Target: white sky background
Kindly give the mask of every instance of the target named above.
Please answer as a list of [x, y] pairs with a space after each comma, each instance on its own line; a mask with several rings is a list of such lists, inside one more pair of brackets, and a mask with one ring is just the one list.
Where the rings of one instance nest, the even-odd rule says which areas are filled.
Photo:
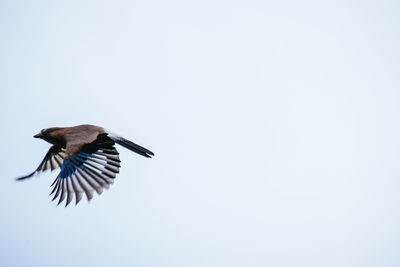
[[[214, 1], [1, 1], [0, 6], [0, 107], [2, 151], [2, 178], [0, 182], [0, 266], [330, 266], [398, 266], [400, 262], [400, 204], [399, 50], [400, 44], [399, 5], [394, 1]], [[112, 187], [88, 204], [85, 199], [77, 206], [57, 207], [48, 195], [56, 173], [48, 174], [20, 183], [13, 179], [33, 171], [47, 152], [49, 144], [32, 138], [40, 129], [55, 126], [71, 126], [83, 123], [104, 126], [154, 151], [157, 156], [149, 161], [120, 147], [122, 169]]]

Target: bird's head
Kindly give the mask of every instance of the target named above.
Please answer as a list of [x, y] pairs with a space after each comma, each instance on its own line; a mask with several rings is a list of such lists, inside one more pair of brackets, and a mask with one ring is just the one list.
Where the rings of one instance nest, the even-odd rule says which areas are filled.
[[56, 130], [60, 128], [55, 127], [53, 128], [49, 128], [43, 129], [37, 134], [32, 137], [36, 138], [40, 138], [51, 143], [54, 138], [54, 136], [53, 135]]

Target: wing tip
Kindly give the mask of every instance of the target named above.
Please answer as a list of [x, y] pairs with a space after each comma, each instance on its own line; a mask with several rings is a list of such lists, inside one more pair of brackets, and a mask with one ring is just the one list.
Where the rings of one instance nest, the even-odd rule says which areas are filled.
[[27, 175], [20, 177], [15, 178], [15, 181], [23, 181], [23, 180], [31, 178], [35, 175], [36, 171], [33, 172]]

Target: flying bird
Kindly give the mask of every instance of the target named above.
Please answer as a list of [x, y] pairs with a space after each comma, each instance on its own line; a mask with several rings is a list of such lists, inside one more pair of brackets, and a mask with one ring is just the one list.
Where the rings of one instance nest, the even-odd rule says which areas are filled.
[[93, 198], [93, 191], [101, 194], [104, 188], [108, 189], [119, 172], [120, 164], [119, 154], [115, 147], [115, 143], [120, 145], [147, 158], [154, 156], [153, 152], [101, 127], [87, 124], [70, 127], [54, 127], [41, 130], [41, 131], [33, 137], [45, 140], [52, 145], [37, 169], [28, 175], [16, 179], [17, 181], [24, 180], [44, 171], [49, 170], [61, 169], [59, 174], [51, 185], [52, 189], [50, 195], [54, 195], [53, 201], [58, 198], [58, 205], [66, 199], [66, 207], [73, 199], [75, 194], [76, 205], [82, 198], [84, 193], [89, 201]]

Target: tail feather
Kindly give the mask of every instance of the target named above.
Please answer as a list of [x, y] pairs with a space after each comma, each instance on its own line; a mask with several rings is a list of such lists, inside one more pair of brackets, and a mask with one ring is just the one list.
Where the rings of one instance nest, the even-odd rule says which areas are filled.
[[113, 141], [122, 146], [128, 149], [145, 157], [150, 158], [155, 155], [154, 154], [154, 153], [147, 149], [124, 138], [123, 137], [112, 134], [109, 134], [109, 136]]

